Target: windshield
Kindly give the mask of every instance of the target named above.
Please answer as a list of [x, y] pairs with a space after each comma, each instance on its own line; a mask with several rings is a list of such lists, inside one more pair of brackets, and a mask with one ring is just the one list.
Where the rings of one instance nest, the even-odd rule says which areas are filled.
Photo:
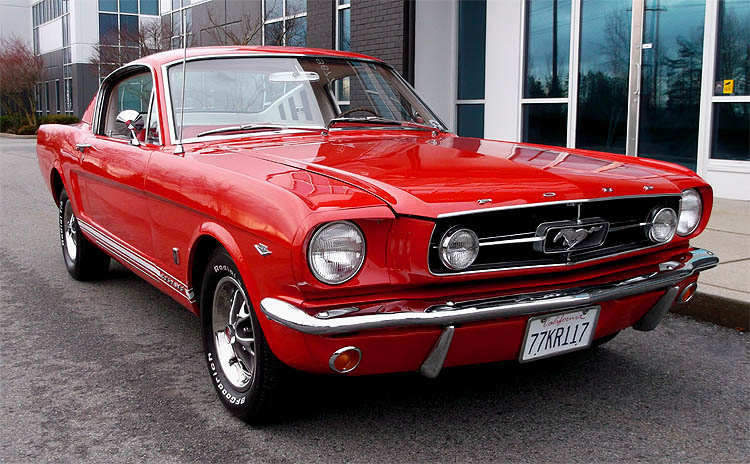
[[331, 58], [258, 57], [254, 58], [216, 58], [188, 61], [185, 81], [184, 112], [182, 116], [182, 63], [170, 66], [168, 73], [175, 131], [179, 139], [181, 120], [184, 120], [183, 140], [195, 138], [199, 134], [209, 132], [221, 133], [221, 129], [232, 127], [223, 136], [241, 133], [237, 126], [265, 125], [293, 128], [324, 128], [335, 118], [346, 118], [346, 125], [359, 124], [378, 125], [377, 119], [387, 119], [409, 124], [416, 124], [442, 128], [437, 117], [425, 106], [408, 86], [389, 68], [373, 62]]

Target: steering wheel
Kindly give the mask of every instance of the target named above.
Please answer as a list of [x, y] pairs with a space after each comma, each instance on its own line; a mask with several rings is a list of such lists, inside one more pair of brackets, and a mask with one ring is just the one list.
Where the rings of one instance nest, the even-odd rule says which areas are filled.
[[376, 112], [367, 108], [361, 107], [357, 107], [359, 108], [353, 108], [342, 112], [337, 115], [336, 118], [341, 117], [357, 112], [367, 112], [377, 117], [378, 115]]

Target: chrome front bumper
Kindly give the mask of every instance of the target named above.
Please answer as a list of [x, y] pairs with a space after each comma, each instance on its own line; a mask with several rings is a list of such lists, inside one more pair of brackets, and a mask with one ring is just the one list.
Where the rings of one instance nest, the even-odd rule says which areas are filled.
[[[426, 326], [448, 327], [457, 324], [483, 321], [512, 316], [528, 315], [593, 304], [671, 287], [696, 273], [716, 266], [719, 260], [711, 251], [697, 248], [677, 255], [672, 260], [660, 263], [657, 271], [624, 280], [598, 285], [569, 288], [544, 292], [529, 293], [497, 298], [433, 306], [422, 312], [383, 313], [323, 319], [312, 316], [296, 306], [274, 298], [264, 298], [261, 302], [261, 310], [270, 319], [290, 328], [307, 334], [324, 335], [399, 327]], [[675, 300], [673, 295], [669, 305]]]

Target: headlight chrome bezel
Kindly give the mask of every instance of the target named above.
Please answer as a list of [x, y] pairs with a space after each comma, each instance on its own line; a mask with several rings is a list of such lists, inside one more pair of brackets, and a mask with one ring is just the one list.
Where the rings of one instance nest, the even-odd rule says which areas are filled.
[[[672, 208], [666, 207], [658, 208], [652, 213], [650, 222], [651, 226], [648, 232], [648, 236], [654, 243], [661, 244], [667, 243], [673, 239], [675, 235], [679, 221], [679, 216]], [[673, 217], [673, 225], [669, 234], [666, 238], [660, 239], [654, 236], [654, 225], [659, 217], [664, 214], [671, 214]]]
[[[702, 220], [703, 212], [703, 200], [699, 190], [692, 188], [682, 190], [682, 195], [680, 201], [680, 212], [678, 216], [678, 222], [676, 230], [676, 234], [681, 237], [685, 237], [693, 234], [700, 224]], [[686, 211], [685, 204], [685, 198], [689, 195], [694, 195], [697, 200], [697, 211], [695, 223], [690, 227], [684, 230], [679, 229], [682, 223], [683, 215]]]
[[[329, 285], [340, 285], [349, 281], [358, 275], [364, 265], [367, 254], [367, 245], [365, 236], [362, 230], [358, 225], [351, 221], [345, 220], [340, 220], [324, 223], [318, 226], [308, 242], [306, 255], [308, 268], [315, 278], [322, 283]], [[337, 280], [325, 278], [316, 268], [313, 260], [314, 246], [316, 241], [320, 236], [324, 232], [330, 228], [338, 225], [345, 225], [350, 227], [358, 234], [361, 239], [362, 245], [361, 256], [357, 265], [344, 278]]]
[[[473, 230], [460, 226], [455, 226], [447, 231], [443, 235], [438, 244], [438, 255], [442, 264], [447, 268], [454, 271], [462, 271], [468, 268], [475, 262], [479, 252], [479, 240], [477, 235]], [[445, 255], [447, 246], [451, 240], [459, 233], [469, 233], [475, 244], [475, 250], [471, 259], [464, 267], [458, 267], [454, 266]]]

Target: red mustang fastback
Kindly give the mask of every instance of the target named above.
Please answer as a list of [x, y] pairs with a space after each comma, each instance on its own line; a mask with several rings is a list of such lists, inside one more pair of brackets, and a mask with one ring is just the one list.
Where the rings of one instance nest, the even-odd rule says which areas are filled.
[[416, 370], [435, 378], [443, 367], [517, 359], [523, 363], [603, 343], [625, 328], [652, 330], [673, 304], [687, 301], [695, 291], [698, 272], [718, 264], [712, 252], [691, 247], [688, 240], [704, 230], [712, 207], [712, 189], [692, 171], [674, 164], [610, 154], [460, 137], [453, 134], [389, 65], [364, 55], [312, 49], [239, 47], [189, 49], [160, 53], [128, 64], [107, 77], [81, 123], [75, 126], [45, 125], [38, 132], [38, 165], [59, 208], [60, 235], [66, 268], [76, 280], [101, 278], [114, 258], [201, 317], [202, 337], [210, 379], [227, 408], [248, 422], [269, 417], [285, 366], [309, 372], [356, 375]]

